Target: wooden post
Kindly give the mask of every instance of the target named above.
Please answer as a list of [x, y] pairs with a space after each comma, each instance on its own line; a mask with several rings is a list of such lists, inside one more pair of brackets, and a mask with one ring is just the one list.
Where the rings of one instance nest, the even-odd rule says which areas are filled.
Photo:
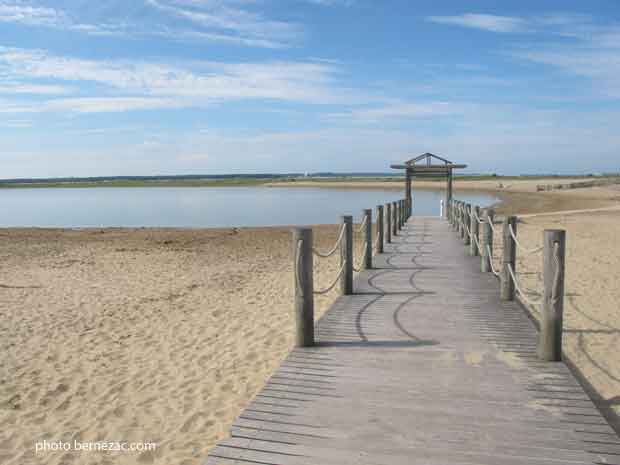
[[411, 187], [411, 182], [412, 174], [410, 169], [406, 167], [405, 174], [405, 196], [407, 208], [410, 204], [412, 196]]
[[386, 206], [386, 243], [391, 243], [392, 241], [392, 218], [391, 203], [387, 203]]
[[506, 301], [512, 301], [515, 297], [515, 286], [510, 274], [509, 267], [516, 273], [515, 269], [516, 255], [516, 244], [509, 229], [512, 228], [516, 235], [517, 221], [517, 217], [513, 216], [509, 216], [504, 219], [502, 232], [503, 240], [503, 249], [502, 270], [500, 274], [500, 299]]
[[393, 201], [395, 202], [392, 202], [392, 236], [397, 236], [398, 227], [397, 224], [397, 202]]
[[352, 216], [341, 216], [345, 229], [343, 239], [341, 243], [340, 253], [340, 265], [345, 264], [344, 271], [341, 276], [340, 285], [342, 295], [351, 295], [353, 292], [353, 239]]
[[294, 266], [295, 311], [296, 329], [296, 338], [295, 342], [297, 347], [308, 347], [314, 345], [314, 312], [313, 281], [313, 251], [312, 253], [313, 242], [312, 229], [308, 228], [293, 228]]
[[565, 263], [565, 230], [544, 230], [544, 237], [543, 274], [544, 290], [541, 311], [541, 321], [538, 348], [538, 356], [541, 360], [550, 361], [561, 361], [562, 357], [563, 306]]
[[453, 201], [452, 204], [453, 225], [453, 228], [455, 231], [458, 230], [458, 201]]
[[447, 208], [451, 209], [453, 204], [452, 203], [452, 171], [450, 168], [448, 171], [447, 180], [446, 199], [446, 203], [449, 207]]
[[372, 239], [372, 209], [364, 209], [363, 211], [365, 219], [365, 226], [364, 233], [365, 245], [364, 243], [365, 256], [362, 264], [362, 268], [367, 270], [372, 269], [372, 246], [373, 248]]
[[468, 233], [471, 215], [471, 205], [467, 203], [465, 204], [464, 205], [464, 213], [463, 234], [462, 232], [463, 241], [464, 245], [469, 245], [470, 243], [470, 237]]
[[464, 204], [461, 200], [458, 203], [458, 219], [459, 217], [458, 226], [458, 230], [457, 228], [458, 233], [461, 238], [463, 237], [463, 223], [464, 219], [463, 208]]
[[377, 242], [377, 254], [381, 254], [384, 253], [384, 221], [383, 223], [384, 213], [383, 206], [379, 204], [376, 208], [377, 210], [377, 215], [376, 228], [378, 237]]
[[493, 234], [491, 226], [488, 221], [493, 221], [494, 214], [492, 209], [486, 207], [482, 212], [481, 220], [483, 221], [482, 228], [482, 232], [480, 240], [481, 249], [480, 253], [481, 259], [481, 272], [491, 272], [491, 262], [492, 258], [489, 254], [489, 249], [492, 253], [493, 247]]
[[479, 240], [479, 227], [478, 218], [480, 214], [480, 208], [477, 206], [473, 206], [472, 211], [470, 217], [470, 229], [472, 236], [470, 243], [470, 256], [476, 256], [479, 254], [478, 247], [474, 238]]
[[400, 216], [399, 214], [400, 224], [400, 228], [401, 230], [404, 226], [405, 222], [405, 202], [402, 198], [399, 202], [399, 208]]

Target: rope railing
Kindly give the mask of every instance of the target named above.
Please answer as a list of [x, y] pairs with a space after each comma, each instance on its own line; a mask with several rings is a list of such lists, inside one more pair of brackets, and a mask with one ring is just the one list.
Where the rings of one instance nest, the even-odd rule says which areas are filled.
[[362, 222], [360, 224], [358, 228], [358, 233], [359, 233], [363, 232], [366, 226], [368, 218], [367, 216], [364, 216], [364, 218]]
[[345, 261], [344, 260], [333, 282], [326, 288], [321, 290], [315, 291], [313, 289], [313, 294], [317, 295], [321, 295], [326, 294], [332, 290], [336, 285], [339, 281], [345, 269], [347, 262]]
[[486, 251], [487, 249], [489, 263], [491, 272], [496, 276], [500, 276], [500, 272], [495, 270], [493, 262], [493, 252], [488, 244], [486, 246]]
[[478, 223], [479, 224], [483, 224], [484, 222], [474, 210], [472, 213], [472, 214], [475, 219]]
[[[451, 213], [448, 218], [452, 226], [459, 232], [461, 237], [468, 237], [470, 250], [472, 256], [480, 255], [482, 272], [490, 272], [499, 277], [500, 289], [499, 296], [502, 301], [518, 299], [540, 322], [540, 331], [537, 352], [539, 359], [547, 361], [560, 361], [562, 357], [562, 322], [564, 286], [565, 230], [544, 229], [544, 239], [542, 247], [528, 248], [519, 240], [516, 235], [518, 218], [514, 216], [507, 216], [503, 221], [503, 230], [497, 227], [499, 223], [494, 222], [492, 209], [481, 215], [478, 207], [456, 201], [450, 203]], [[525, 288], [521, 280], [523, 276], [516, 273], [517, 254], [526, 257], [543, 251], [542, 279], [543, 289], [540, 293]], [[494, 259], [494, 236], [499, 233], [502, 240], [502, 251], [498, 268]]]
[[361, 258], [360, 264], [357, 268], [354, 263], [353, 261], [352, 267], [354, 272], [360, 272], [367, 257], [367, 253], [368, 249], [367, 246], [367, 242], [363, 242], [363, 249], [364, 251]]
[[526, 303], [534, 307], [539, 306], [542, 302], [543, 298], [536, 301], [529, 298], [529, 297], [522, 289], [515, 275], [512, 265], [508, 263], [507, 267], [508, 271], [516, 290]]
[[381, 236], [377, 230], [376, 238], [373, 244], [372, 248], [373, 252], [376, 252], [378, 250], [381, 237]]
[[525, 248], [517, 238], [514, 230], [512, 226], [513, 225], [509, 225], [509, 231], [512, 238], [518, 248], [525, 252], [526, 255], [530, 255], [541, 251], [545, 248], [543, 246], [531, 249]]
[[492, 231], [494, 235], [496, 231], [494, 225], [493, 221], [491, 217], [487, 217], [486, 219], [492, 230]]
[[338, 239], [337, 239], [335, 244], [332, 249], [331, 249], [327, 252], [322, 252], [317, 249], [313, 247], [312, 250], [313, 254], [321, 258], [327, 258], [332, 256], [338, 249], [341, 243], [344, 236], [345, 231], [345, 227], [344, 223], [341, 227], [340, 233]]
[[560, 287], [560, 271], [561, 267], [560, 256], [560, 247], [558, 242], [553, 242], [553, 260], [554, 258], [556, 272], [555, 272], [553, 281], [552, 286], [551, 297], [552, 305], [556, 305], [558, 300], [561, 296]]
[[295, 255], [295, 267], [294, 265], [295, 282], [297, 287], [296, 292], [299, 292], [302, 297], [304, 294], [304, 290], [302, 285], [300, 281], [300, 271], [299, 269], [300, 265], [301, 253], [301, 249], [303, 245], [303, 240], [299, 239], [297, 243]]

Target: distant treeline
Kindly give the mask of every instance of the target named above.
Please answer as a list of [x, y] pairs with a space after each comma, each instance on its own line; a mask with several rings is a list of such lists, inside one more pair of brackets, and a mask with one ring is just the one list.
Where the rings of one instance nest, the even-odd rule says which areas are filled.
[[80, 183], [114, 182], [121, 181], [172, 181], [195, 180], [219, 180], [242, 179], [273, 179], [294, 177], [298, 177], [304, 175], [299, 173], [279, 174], [267, 174], [235, 174], [213, 175], [165, 175], [143, 176], [111, 176], [89, 177], [67, 177], [45, 178], [29, 178], [7, 179], [0, 179], [0, 183], [7, 184], [47, 183], [71, 183], [73, 182]]
[[[207, 175], [203, 174], [189, 175], [164, 175], [142, 176], [111, 176], [77, 177], [31, 178], [0, 179], [0, 185], [35, 184], [110, 183], [174, 182], [193, 181], [224, 181], [247, 180], [251, 181], [288, 180], [307, 177], [312, 178], [401, 178], [404, 173], [400, 171], [392, 172], [344, 172], [280, 173], [238, 174], [229, 174]], [[577, 175], [543, 174], [500, 175], [493, 173], [455, 173], [455, 176], [472, 179], [493, 177], [502, 178], [568, 178], [599, 177], [618, 176], [618, 173], [594, 173]]]

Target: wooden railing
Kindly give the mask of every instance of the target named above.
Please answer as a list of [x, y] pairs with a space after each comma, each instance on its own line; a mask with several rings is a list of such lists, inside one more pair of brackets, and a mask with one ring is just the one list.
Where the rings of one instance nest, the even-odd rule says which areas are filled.
[[[372, 209], [363, 209], [363, 219], [358, 227], [363, 236], [362, 254], [358, 265], [353, 253], [353, 227], [352, 216], [342, 216], [338, 238], [332, 248], [326, 251], [317, 250], [313, 244], [313, 232], [311, 228], [293, 228], [294, 276], [294, 304], [296, 324], [296, 346], [301, 347], [314, 346], [314, 296], [318, 294], [327, 294], [339, 284], [340, 295], [353, 295], [353, 273], [373, 268], [373, 254], [383, 253], [385, 243], [391, 243], [393, 237], [397, 236], [412, 213], [412, 206], [405, 198], [388, 204], [376, 206], [376, 237], [372, 240]], [[314, 256], [320, 259], [330, 257], [338, 252], [340, 256], [340, 268], [330, 285], [317, 291], [314, 287]]]
[[[537, 352], [540, 359], [550, 361], [560, 361], [562, 357], [563, 299], [564, 294], [565, 250], [566, 235], [564, 230], [548, 229], [543, 231], [543, 247], [527, 248], [518, 240], [517, 231], [518, 218], [514, 216], [506, 216], [501, 223], [495, 221], [493, 208], [481, 208], [454, 199], [448, 207], [448, 220], [465, 244], [469, 246], [469, 253], [473, 256], [480, 256], [481, 264], [481, 272], [491, 272], [500, 279], [500, 299], [507, 301], [518, 299], [524, 306], [535, 309], [540, 317], [540, 330]], [[522, 290], [515, 267], [518, 250], [525, 255], [536, 254], [542, 252], [542, 265], [543, 285], [542, 298], [535, 300]], [[499, 269], [495, 269], [493, 258], [493, 244], [495, 236], [501, 236], [503, 245]]]

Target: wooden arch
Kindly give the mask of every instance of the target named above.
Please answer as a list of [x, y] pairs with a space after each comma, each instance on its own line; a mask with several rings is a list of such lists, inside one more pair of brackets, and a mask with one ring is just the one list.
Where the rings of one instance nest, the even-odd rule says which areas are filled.
[[397, 169], [405, 169], [405, 195], [408, 205], [412, 205], [412, 178], [417, 177], [421, 178], [428, 177], [445, 177], [447, 182], [446, 191], [446, 205], [444, 209], [444, 215], [447, 215], [449, 206], [452, 199], [452, 187], [453, 169], [459, 169], [466, 168], [468, 165], [460, 164], [456, 164], [440, 156], [429, 153], [425, 153], [400, 164], [393, 164], [390, 168]]

